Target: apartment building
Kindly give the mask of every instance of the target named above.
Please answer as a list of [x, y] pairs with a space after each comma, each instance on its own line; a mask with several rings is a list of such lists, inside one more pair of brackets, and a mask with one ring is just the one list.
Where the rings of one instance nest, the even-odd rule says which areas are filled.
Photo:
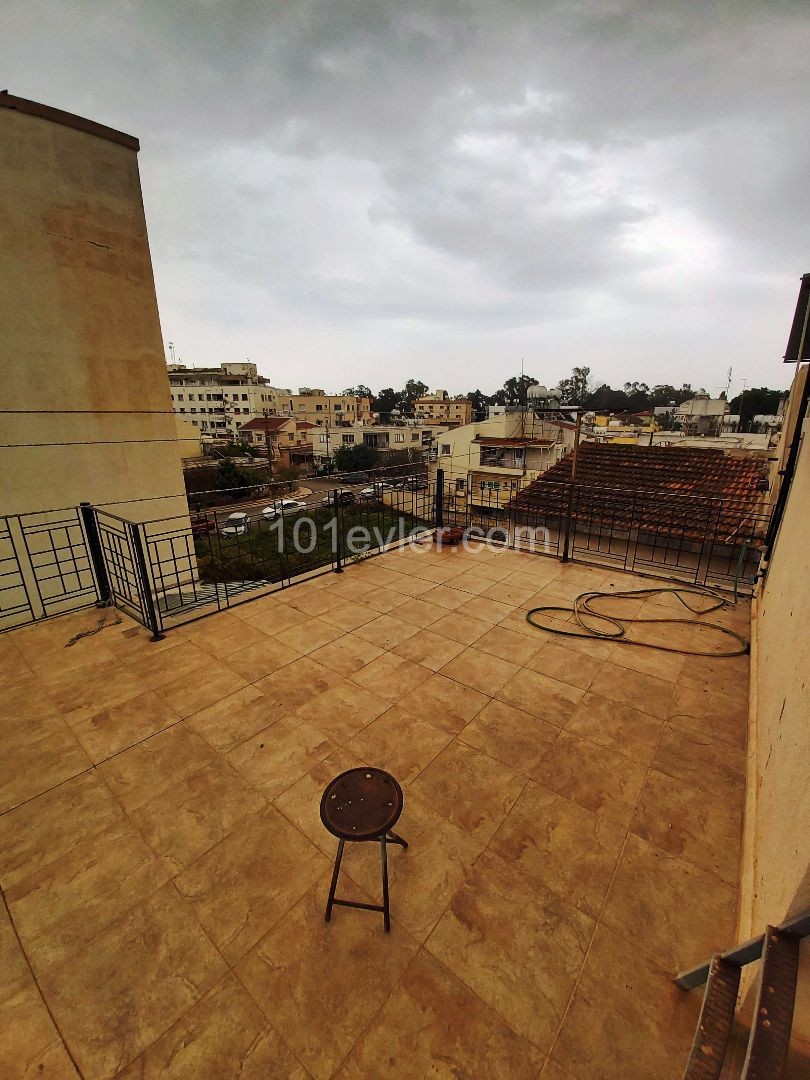
[[525, 481], [535, 479], [559, 461], [574, 448], [575, 425], [567, 422], [543, 420], [526, 411], [511, 411], [491, 419], [445, 431], [437, 440], [436, 468], [443, 470], [446, 481], [458, 501], [472, 505], [495, 506], [507, 501]]
[[614, 442], [622, 444], [634, 444], [651, 445], [653, 434], [660, 429], [652, 409], [635, 413], [628, 412], [606, 413], [589, 412], [583, 416], [583, 434], [588, 438], [598, 442]]
[[458, 427], [470, 424], [472, 420], [472, 403], [467, 399], [452, 399], [446, 390], [437, 390], [432, 394], [423, 396], [414, 402], [414, 416], [429, 424], [447, 424], [454, 427]]
[[280, 468], [292, 468], [310, 464], [313, 460], [313, 452], [309, 434], [313, 429], [313, 425], [303, 421], [298, 421], [293, 417], [267, 416], [250, 420], [240, 427], [238, 433], [239, 440], [255, 447], [266, 450], [269, 444], [271, 459], [274, 465]]
[[366, 445], [383, 454], [400, 451], [430, 452], [434, 445], [434, 437], [437, 433], [436, 428], [430, 425], [379, 425], [369, 426], [356, 423], [353, 429], [328, 427], [319, 429], [310, 427], [308, 434], [316, 462], [322, 463], [333, 455], [335, 450], [340, 446]]
[[232, 439], [241, 427], [249, 420], [262, 417], [267, 413], [274, 415], [279, 412], [279, 397], [290, 391], [271, 386], [266, 378], [258, 374], [256, 363], [243, 362], [239, 363], [222, 363], [217, 367], [203, 368], [187, 367], [181, 364], [171, 364], [167, 367], [173, 408], [204, 435]]
[[293, 394], [289, 391], [279, 392], [279, 414], [291, 416], [319, 427], [344, 427], [359, 423], [365, 425], [373, 425], [374, 419], [372, 414], [370, 398], [351, 395], [328, 395], [321, 389], [301, 387], [298, 394]]

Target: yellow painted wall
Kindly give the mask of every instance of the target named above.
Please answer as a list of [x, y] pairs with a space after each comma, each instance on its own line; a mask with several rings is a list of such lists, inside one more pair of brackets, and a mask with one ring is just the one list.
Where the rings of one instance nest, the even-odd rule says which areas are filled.
[[[740, 936], [744, 938], [762, 931], [766, 923], [776, 924], [810, 907], [810, 546], [807, 539], [810, 522], [810, 433], [806, 419], [797, 468], [765, 583], [757, 599], [755, 609], [755, 638], [752, 659], [752, 704], [748, 751], [748, 779], [743, 873], [741, 884]], [[810, 1076], [810, 938], [801, 945], [799, 987], [794, 1023], [792, 1076]]]
[[0, 94], [0, 281], [0, 367], [3, 377], [0, 413], [3, 435], [0, 451], [0, 514], [24, 513], [74, 505], [82, 501], [112, 504], [111, 509], [140, 520], [186, 512], [177, 432], [168, 383], [139, 178], [136, 144], [76, 128], [87, 123], [54, 111], [36, 116], [39, 107]]

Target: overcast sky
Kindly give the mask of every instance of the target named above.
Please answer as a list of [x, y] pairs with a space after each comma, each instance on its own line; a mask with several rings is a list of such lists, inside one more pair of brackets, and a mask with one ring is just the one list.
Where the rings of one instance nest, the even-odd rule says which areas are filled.
[[13, 93], [81, 114], [139, 137], [140, 167], [164, 337], [188, 365], [250, 358], [276, 384], [337, 389], [363, 381], [375, 390], [413, 377], [453, 392], [495, 389], [521, 368], [552, 386], [575, 365], [589, 365], [597, 382], [690, 382], [717, 393], [733, 367], [732, 395], [743, 385], [787, 386], [793, 368], [781, 365], [801, 273], [810, 270], [810, 94], [810, 5], [782, 0], [632, 2], [621, 0], [433, 0], [289, 0], [277, 3], [224, 0], [4, 0], [0, 49], [3, 85]]

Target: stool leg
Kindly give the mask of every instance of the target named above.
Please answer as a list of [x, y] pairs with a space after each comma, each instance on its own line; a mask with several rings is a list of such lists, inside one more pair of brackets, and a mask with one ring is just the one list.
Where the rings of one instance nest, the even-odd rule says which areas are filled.
[[409, 846], [407, 842], [392, 831], [388, 831], [387, 836], [388, 840], [401, 846], [407, 850], [408, 846]]
[[343, 839], [340, 839], [333, 871], [326, 909], [325, 918], [326, 923], [330, 921], [334, 899], [345, 843]]
[[387, 856], [386, 837], [384, 833], [380, 838], [381, 849], [382, 880], [384, 924], [385, 932], [390, 932], [390, 919], [389, 902], [388, 879]]

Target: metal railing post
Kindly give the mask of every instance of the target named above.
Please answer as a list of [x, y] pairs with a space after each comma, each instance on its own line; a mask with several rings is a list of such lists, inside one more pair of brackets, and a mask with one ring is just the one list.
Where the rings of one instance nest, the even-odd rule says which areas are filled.
[[563, 548], [560, 561], [565, 562], [569, 561], [569, 545], [571, 534], [574, 492], [574, 486], [572, 482], [568, 488], [567, 497], [566, 515], [565, 520], [563, 542]]
[[98, 599], [95, 606], [101, 607], [108, 605], [112, 599], [112, 592], [99, 534], [95, 510], [89, 502], [82, 502], [79, 508], [91, 562], [98, 589]]
[[162, 640], [165, 636], [161, 630], [152, 592], [151, 581], [148, 573], [142, 534], [143, 526], [128, 521], [127, 525], [132, 551], [143, 591], [142, 593], [143, 609], [147, 624], [147, 628], [151, 630], [153, 635], [152, 642]]
[[334, 517], [335, 523], [335, 573], [343, 573], [342, 539], [342, 518], [337, 490], [336, 488], [333, 492]]
[[434, 513], [435, 525], [438, 529], [444, 527], [444, 481], [445, 475], [443, 469], [438, 468], [436, 472], [436, 483]]

